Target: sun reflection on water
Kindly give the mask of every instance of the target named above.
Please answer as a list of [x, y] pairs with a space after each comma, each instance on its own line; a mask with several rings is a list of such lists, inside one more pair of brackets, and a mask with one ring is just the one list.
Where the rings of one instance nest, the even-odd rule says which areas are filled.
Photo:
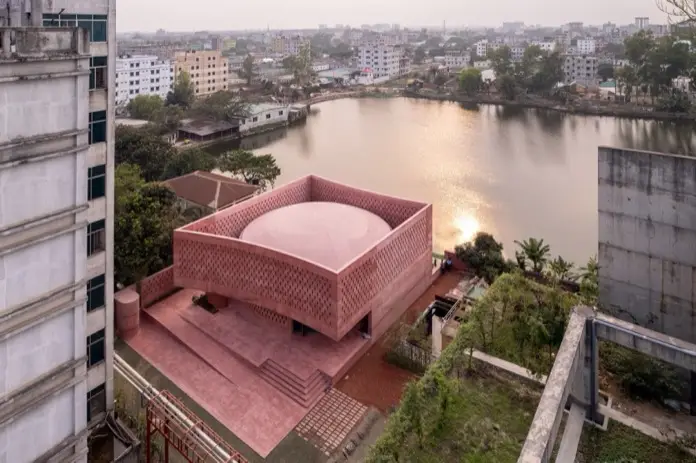
[[480, 223], [474, 215], [468, 213], [466, 214], [462, 214], [455, 218], [454, 223], [458, 233], [458, 241], [461, 243], [472, 241], [480, 229]]

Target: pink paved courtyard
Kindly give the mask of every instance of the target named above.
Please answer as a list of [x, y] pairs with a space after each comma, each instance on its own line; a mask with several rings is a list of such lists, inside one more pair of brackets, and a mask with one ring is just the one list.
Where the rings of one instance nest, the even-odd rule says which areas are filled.
[[261, 315], [250, 306], [236, 301], [214, 314], [192, 304], [192, 297], [201, 292], [183, 289], [144, 310], [140, 330], [125, 340], [137, 353], [159, 370], [261, 456], [266, 457], [324, 396], [326, 392], [369, 347], [369, 343], [356, 332], [350, 333], [338, 343], [318, 333], [302, 336], [291, 333], [289, 326]]

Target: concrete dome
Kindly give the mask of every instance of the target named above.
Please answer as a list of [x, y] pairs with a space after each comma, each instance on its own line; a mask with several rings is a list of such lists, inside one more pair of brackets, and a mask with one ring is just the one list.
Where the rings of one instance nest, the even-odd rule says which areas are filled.
[[331, 202], [306, 202], [280, 208], [267, 213], [252, 221], [241, 233], [240, 239], [291, 254], [337, 271], [381, 240], [391, 231], [391, 227], [380, 217], [370, 212], [353, 206]]

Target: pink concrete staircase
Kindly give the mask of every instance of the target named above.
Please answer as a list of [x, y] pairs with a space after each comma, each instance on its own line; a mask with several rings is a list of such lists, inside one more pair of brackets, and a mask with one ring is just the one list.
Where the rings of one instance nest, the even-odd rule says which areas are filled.
[[269, 383], [301, 405], [309, 409], [318, 402], [324, 394], [331, 386], [331, 379], [317, 369], [306, 379], [301, 378], [271, 359], [267, 359], [260, 367], [260, 376]]

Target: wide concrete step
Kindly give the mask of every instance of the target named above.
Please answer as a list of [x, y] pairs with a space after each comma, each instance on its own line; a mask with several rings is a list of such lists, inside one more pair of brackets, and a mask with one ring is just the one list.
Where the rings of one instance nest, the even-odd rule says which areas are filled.
[[262, 366], [260, 376], [272, 385], [301, 405], [308, 408], [314, 405], [330, 387], [331, 383], [329, 378], [317, 371], [305, 380], [299, 378], [291, 372], [271, 360], [267, 360]]

